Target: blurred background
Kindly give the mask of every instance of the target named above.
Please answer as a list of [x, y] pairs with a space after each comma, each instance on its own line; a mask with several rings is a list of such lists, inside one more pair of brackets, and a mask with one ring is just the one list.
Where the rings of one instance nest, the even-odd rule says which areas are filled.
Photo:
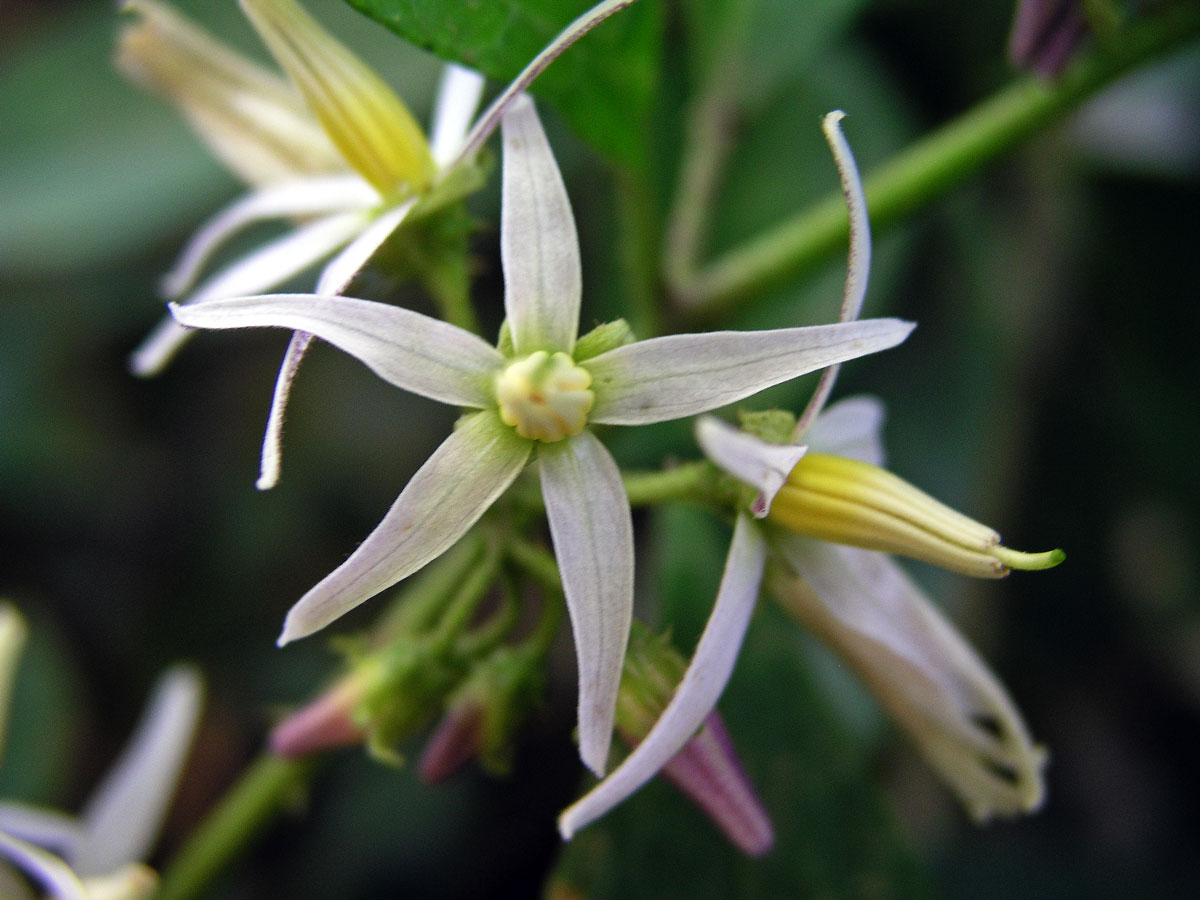
[[[721, 708], [780, 832], [776, 850], [761, 863], [742, 859], [670, 788], [656, 783], [562, 854], [552, 820], [584, 785], [570, 738], [573, 670], [566, 638], [549, 704], [526, 731], [512, 779], [495, 781], [471, 768], [437, 789], [346, 750], [321, 772], [306, 803], [271, 833], [214, 897], [535, 897], [552, 867], [584, 896], [1067, 898], [1184, 897], [1200, 890], [1195, 762], [1200, 754], [1200, 482], [1197, 476], [1200, 297], [1200, 48], [1193, 47], [1118, 82], [1071, 116], [882, 235], [865, 314], [909, 317], [921, 325], [902, 348], [846, 367], [837, 393], [873, 392], [888, 403], [890, 468], [1026, 549], [1065, 548], [1065, 566], [986, 584], [912, 566], [1005, 682], [1049, 756], [1047, 806], [1030, 820], [975, 827], [858, 686], [766, 602]], [[453, 421], [450, 409], [400, 393], [328, 346], [312, 352], [293, 393], [281, 486], [266, 495], [253, 489], [261, 433], [285, 334], [201, 334], [159, 379], [132, 378], [126, 357], [163, 313], [156, 286], [190, 232], [241, 189], [168, 106], [123, 81], [110, 64], [118, 18], [111, 2], [7, 0], [0, 7], [0, 593], [30, 618], [33, 640], [21, 666], [0, 795], [75, 809], [125, 738], [158, 671], [176, 660], [192, 660], [207, 676], [208, 704], [202, 735], [162, 845], [165, 860], [261, 745], [269, 724], [328, 680], [338, 663], [322, 635], [278, 651], [272, 645], [287, 607], [361, 541]], [[803, 4], [793, 3], [747, 66], [745, 111], [716, 206], [708, 253], [732, 247], [836, 188], [818, 118], [837, 106], [864, 171], [1012, 80], [1004, 54], [1012, 3], [876, 0], [838, 17], [813, 0], [819, 38], [803, 36]], [[727, 527], [695, 509], [669, 508], [638, 516], [640, 613], [689, 651], [712, 603]], [[546, 117], [584, 240], [585, 325], [623, 313], [612, 168], [551, 112]], [[371, 62], [424, 120], [440, 64], [339, 1], [307, 2], [331, 31]], [[845, 263], [838, 259], [732, 316], [733, 326], [772, 327], [833, 319]], [[474, 199], [477, 307], [494, 328], [502, 292], [497, 246], [498, 177]], [[670, 55], [656, 127], [658, 191], [671, 198], [689, 75]], [[604, 436], [623, 463], [645, 466], [698, 456], [686, 422]], [[179, 2], [227, 42], [266, 58], [234, 3]], [[760, 401], [798, 409], [813, 384], [807, 380]], [[338, 627], [366, 627], [377, 610], [367, 603]], [[666, 35], [687, 32], [674, 5], [661, 16]], [[416, 287], [396, 299], [427, 310]]]

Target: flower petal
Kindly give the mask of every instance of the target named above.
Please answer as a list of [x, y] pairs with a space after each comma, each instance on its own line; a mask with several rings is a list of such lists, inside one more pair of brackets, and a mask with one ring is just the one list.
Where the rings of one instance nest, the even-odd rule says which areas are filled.
[[[864, 191], [854, 158], [840, 127], [840, 121], [845, 115], [840, 109], [825, 115], [822, 125], [823, 131], [834, 156], [848, 212], [849, 252], [847, 274], [838, 322], [855, 321], [859, 316], [867, 288], [871, 259], [871, 239], [868, 213]], [[798, 419], [793, 434], [793, 441], [797, 442], [824, 407], [836, 380], [840, 366], [834, 365], [823, 372], [813, 396]]]
[[579, 675], [579, 738], [582, 761], [599, 776], [603, 776], [610, 743], [618, 689], [632, 618], [634, 563], [631, 512], [619, 471], [614, 460], [597, 438], [586, 430], [569, 439], [539, 446], [538, 453], [543, 495], [575, 641]]
[[260, 458], [260, 474], [255, 486], [259, 490], [269, 490], [277, 484], [280, 476], [282, 445], [282, 432], [288, 399], [295, 376], [313, 337], [311, 333], [299, 331], [293, 333], [278, 374], [264, 435]]
[[892, 560], [883, 554], [790, 536], [779, 545], [800, 579], [781, 574], [771, 584], [785, 607], [845, 658], [909, 735], [921, 753], [980, 822], [996, 815], [1009, 817], [1038, 809], [1043, 799], [1044, 750], [1034, 745], [1023, 720], [1002, 685], [957, 631]]
[[196, 670], [181, 666], [170, 670], [161, 677], [133, 737], [86, 806], [81, 816], [85, 832], [70, 857], [71, 866], [82, 877], [108, 874], [123, 866], [146, 858], [159, 831], [191, 744], [201, 711], [203, 687]]
[[83, 885], [67, 865], [58, 857], [22, 840], [0, 832], [0, 855], [6, 856], [39, 883], [56, 900], [89, 900], [88, 894]]
[[307, 294], [269, 294], [182, 306], [171, 304], [172, 313], [181, 324], [196, 328], [229, 329], [249, 327], [279, 327], [313, 333], [359, 359], [381, 377], [398, 387], [453, 405], [483, 407], [495, 404], [490, 378], [505, 361], [495, 349], [476, 336], [451, 324], [396, 306], [358, 299]]
[[435, 100], [435, 105], [430, 132], [430, 144], [432, 157], [438, 166], [444, 166], [456, 157], [462, 148], [472, 120], [478, 107], [485, 81], [481, 74], [471, 69], [449, 62], [443, 68]]
[[646, 737], [613, 773], [560, 815], [559, 828], [563, 837], [568, 840], [580, 829], [606, 813], [645, 784], [677, 754], [692, 737], [715, 706], [731, 675], [758, 593], [764, 569], [766, 548], [760, 529], [747, 516], [739, 516], [721, 584], [711, 616], [698, 643], [692, 660], [671, 701]]
[[606, 352], [582, 364], [592, 375], [596, 401], [588, 420], [607, 424], [636, 425], [685, 417], [730, 404], [771, 386], [824, 367], [894, 346], [905, 339], [915, 325], [892, 318], [849, 323], [754, 332], [730, 331], [660, 337], [634, 343]]
[[868, 396], [859, 396], [842, 400], [823, 411], [804, 435], [806, 443], [812, 451], [855, 459], [881, 467], [885, 466], [886, 457], [881, 434], [886, 412], [882, 402], [876, 398]]
[[385, 196], [401, 190], [423, 190], [431, 182], [435, 168], [423, 133], [399, 97], [362, 61], [325, 31], [295, 0], [240, 0], [243, 10], [283, 69], [304, 96], [306, 102], [346, 161]]
[[[360, 213], [338, 213], [303, 226], [263, 246], [222, 270], [202, 284], [186, 301], [187, 305], [255, 293], [273, 288], [312, 265], [363, 230], [368, 220]], [[130, 362], [133, 373], [142, 376], [152, 376], [160, 373], [191, 335], [175, 321], [167, 317], [131, 355]]]
[[279, 642], [280, 646], [319, 630], [353, 608], [415, 572], [453, 545], [510, 485], [524, 467], [531, 451], [531, 442], [519, 438], [511, 428], [502, 424], [493, 409], [469, 415], [418, 470], [379, 524], [351, 556], [296, 603], [288, 613]]
[[295, 180], [254, 191], [239, 198], [203, 225], [188, 242], [172, 270], [163, 279], [163, 294], [170, 299], [177, 299], [192, 287], [200, 272], [220, 246], [239, 231], [255, 223], [278, 218], [301, 217], [365, 209], [377, 205], [381, 200], [376, 191], [357, 175], [336, 175]]
[[56, 810], [37, 807], [18, 802], [1, 802], [0, 807], [0, 832], [19, 838], [51, 852], [65, 860], [71, 858], [77, 846], [84, 836], [84, 826], [78, 818]]
[[696, 439], [708, 458], [739, 480], [759, 490], [760, 496], [754, 506], [755, 519], [765, 517], [776, 494], [786, 481], [791, 471], [807, 451], [807, 447], [769, 443], [733, 427], [718, 419], [706, 416], [697, 420], [695, 427]]
[[476, 123], [463, 143], [462, 149], [450, 166], [455, 167], [475, 156], [486, 141], [500, 123], [502, 118], [513, 103], [552, 62], [574, 43], [610, 16], [632, 5], [637, 0], [603, 0], [571, 22], [535, 56], [517, 76], [495, 99]]
[[388, 210], [377, 218], [326, 265], [317, 282], [315, 293], [323, 295], [337, 295], [343, 293], [353, 279], [379, 248], [403, 222], [415, 204], [416, 200], [410, 200]]
[[263, 186], [304, 176], [347, 170], [346, 163], [286, 80], [225, 46], [166, 4], [145, 0], [123, 0], [122, 9], [141, 17], [121, 30], [116, 62], [121, 71], [134, 82], [175, 102], [210, 149], [246, 183]]
[[27, 627], [22, 616], [12, 605], [0, 602], [0, 759], [2, 759], [8, 719], [8, 710], [12, 688], [21, 651], [27, 638]]
[[578, 239], [570, 203], [557, 165], [530, 99], [520, 97], [503, 116], [503, 190], [501, 220], [501, 255], [506, 287], [505, 306], [516, 354], [522, 355], [541, 350], [571, 352], [578, 329], [581, 281]]

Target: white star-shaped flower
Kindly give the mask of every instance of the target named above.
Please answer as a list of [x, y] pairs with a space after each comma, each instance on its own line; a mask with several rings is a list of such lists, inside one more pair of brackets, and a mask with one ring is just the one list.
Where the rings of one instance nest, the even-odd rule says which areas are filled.
[[[157, 877], [143, 863], [160, 829], [200, 716], [202, 689], [199, 677], [191, 668], [177, 667], [163, 674], [132, 738], [78, 817], [13, 802], [0, 802], [0, 856], [16, 864], [57, 900], [141, 900], [152, 893]], [[6, 701], [17, 657], [24, 640], [24, 623], [11, 607], [0, 605], [0, 741], [5, 727]]]
[[354, 355], [391, 384], [442, 402], [473, 409], [414, 476], [380, 524], [346, 562], [305, 595], [288, 614], [280, 644], [310, 634], [419, 569], [457, 542], [535, 456], [579, 660], [579, 727], [582, 759], [596, 773], [604, 772], [619, 680], [630, 624], [633, 587], [633, 547], [630, 508], [616, 464], [587, 424], [636, 425], [682, 418], [730, 404], [770, 386], [902, 342], [913, 325], [892, 319], [768, 331], [675, 335], [630, 343], [590, 356], [587, 342], [576, 345], [581, 293], [579, 249], [570, 203], [532, 102], [521, 97], [504, 113], [501, 248], [509, 340], [501, 351], [461, 328], [405, 309], [359, 299], [305, 295], [267, 295], [172, 307], [181, 324], [203, 328], [279, 327], [312, 333]]
[[[509, 104], [564, 50], [609, 16], [632, 4], [635, 0], [605, 0], [572, 22], [531, 61], [472, 126], [484, 82], [481, 75], [456, 65], [447, 65], [438, 93], [429, 142], [399, 97], [363, 62], [330, 35], [294, 0], [241, 0], [241, 6], [292, 84], [228, 49], [166, 5], [153, 0], [126, 0], [124, 7], [140, 19], [122, 32], [117, 64], [132, 78], [174, 99], [217, 155], [254, 187], [197, 230], [163, 284], [168, 298], [188, 304], [269, 291], [335, 253], [317, 279], [316, 294], [339, 294], [387, 238], [410, 216], [445, 205], [479, 186], [475, 160]], [[282, 363], [264, 440], [263, 467], [257, 486], [265, 490], [277, 483], [280, 434], [290, 386], [312, 337], [297, 332]], [[197, 283], [216, 251], [249, 225], [277, 218], [294, 222], [296, 227]], [[131, 368], [139, 375], [155, 375], [169, 363], [191, 333], [168, 316], [131, 356]]]

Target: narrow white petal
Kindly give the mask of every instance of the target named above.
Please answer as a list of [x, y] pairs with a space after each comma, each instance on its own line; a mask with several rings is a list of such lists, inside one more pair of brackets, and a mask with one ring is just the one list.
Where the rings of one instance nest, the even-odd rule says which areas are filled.
[[132, 738], [83, 811], [84, 836], [76, 846], [70, 860], [75, 871], [82, 877], [107, 874], [123, 866], [146, 858], [159, 831], [187, 755], [200, 717], [203, 689], [198, 672], [186, 667], [175, 667], [162, 676]]
[[730, 677], [757, 598], [765, 563], [765, 543], [758, 527], [747, 516], [739, 516], [718, 595], [712, 613], [685, 674], [670, 702], [646, 737], [614, 772], [559, 817], [559, 829], [565, 839], [571, 838], [578, 830], [606, 813], [646, 783], [682, 749], [715, 706]]
[[759, 490], [760, 495], [754, 506], [755, 518], [765, 517], [776, 494], [786, 481], [791, 471], [808, 450], [805, 446], [773, 444], [746, 433], [714, 417], [703, 417], [697, 420], [695, 427], [696, 438], [706, 456], [723, 469], [741, 481]]
[[282, 432], [286, 409], [292, 385], [300, 364], [313, 338], [313, 334], [298, 331], [293, 333], [278, 374], [262, 445], [260, 464], [260, 474], [256, 484], [257, 490], [268, 490], [277, 485], [280, 475], [282, 444]]
[[578, 329], [581, 283], [579, 246], [571, 207], [560, 173], [531, 100], [522, 97], [511, 106], [503, 118], [503, 191], [501, 217], [501, 255], [506, 287], [505, 307], [516, 353], [525, 354], [539, 350], [571, 352]]
[[860, 460], [881, 467], [885, 465], [886, 457], [881, 434], [886, 412], [882, 402], [876, 398], [868, 396], [856, 396], [838, 402], [821, 413], [804, 435], [806, 443], [812, 451]]
[[599, 776], [603, 776], [611, 738], [617, 696], [632, 617], [634, 563], [631, 512], [618, 467], [604, 446], [587, 430], [569, 439], [539, 446], [538, 455], [542, 487], [551, 532], [573, 630], [579, 673], [579, 736], [581, 757], [585, 765]]
[[[219, 272], [202, 284], [186, 301], [186, 305], [256, 293], [271, 289], [312, 265], [351, 239], [366, 227], [367, 220], [362, 213], [338, 213], [303, 226], [265, 245]], [[162, 371], [190, 336], [188, 330], [179, 328], [178, 324], [168, 318], [156, 328], [131, 356], [130, 364], [133, 372], [141, 376], [153, 376]]]
[[360, 299], [302, 294], [268, 294], [185, 306], [171, 305], [172, 314], [183, 324], [193, 328], [231, 329], [251, 327], [277, 327], [313, 333], [359, 359], [386, 381], [402, 388], [448, 404], [481, 408], [494, 404], [491, 376], [503, 365], [503, 357], [482, 339], [456, 326], [400, 307]]
[[348, 559], [298, 601], [288, 613], [279, 645], [314, 633], [369, 598], [413, 574], [453, 545], [510, 485], [524, 467], [531, 451], [531, 442], [518, 438], [513, 429], [502, 424], [493, 409], [469, 415], [414, 475], [380, 523]]
[[380, 247], [406, 218], [416, 201], [410, 199], [399, 206], [390, 209], [378, 217], [326, 265], [317, 282], [315, 293], [323, 295], [335, 295], [343, 293], [353, 279]]
[[[825, 115], [822, 125], [825, 136], [833, 153], [847, 208], [849, 223], [849, 250], [847, 274], [839, 318], [840, 322], [854, 321], [859, 316], [867, 289], [871, 259], [871, 239], [868, 212], [863, 187], [853, 155], [839, 125], [845, 114], [838, 110]], [[822, 410], [833, 388], [840, 366], [834, 365], [822, 373], [816, 390], [797, 422], [792, 439], [797, 442]]]
[[510, 106], [554, 60], [574, 43], [610, 16], [632, 5], [637, 0], [606, 0], [593, 7], [566, 26], [517, 76], [496, 98], [472, 128], [451, 168], [474, 157], [495, 129]]
[[454, 159], [463, 147], [467, 133], [480, 101], [485, 81], [481, 74], [471, 69], [449, 62], [443, 69], [436, 97], [430, 132], [431, 153], [435, 163], [440, 167], [447, 165]]
[[172, 270], [163, 279], [162, 293], [169, 299], [177, 299], [192, 287], [203, 268], [222, 244], [241, 230], [255, 223], [273, 219], [301, 217], [371, 208], [381, 202], [378, 194], [361, 176], [343, 175], [306, 178], [269, 187], [244, 195], [225, 208], [201, 227], [188, 242]]
[[846, 660], [909, 735], [929, 763], [950, 786], [977, 820], [1034, 811], [1042, 803], [1044, 751], [1033, 744], [1025, 723], [1001, 684], [969, 645], [920, 590], [887, 555], [790, 536], [779, 547], [802, 580], [781, 575], [772, 585], [785, 606]]
[[27, 627], [23, 618], [13, 606], [7, 603], [0, 602], [0, 759], [2, 759], [8, 718], [8, 710], [12, 688], [20, 655], [27, 638]]
[[77, 818], [55, 810], [32, 806], [17, 802], [2, 802], [0, 806], [0, 832], [8, 834], [50, 851], [64, 859], [70, 859], [84, 834], [83, 824]]
[[56, 900], [90, 900], [83, 885], [67, 865], [58, 857], [22, 840], [0, 832], [0, 854], [11, 860], [43, 887]]
[[914, 326], [910, 323], [888, 318], [849, 323], [754, 332], [731, 331], [667, 336], [634, 343], [607, 352], [582, 364], [592, 375], [596, 401], [588, 420], [607, 424], [636, 425], [685, 417], [730, 404], [771, 386], [837, 363], [888, 348], [903, 342]]

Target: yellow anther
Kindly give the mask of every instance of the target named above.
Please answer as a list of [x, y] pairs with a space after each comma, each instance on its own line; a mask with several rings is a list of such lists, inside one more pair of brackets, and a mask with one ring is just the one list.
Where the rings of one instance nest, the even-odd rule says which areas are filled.
[[587, 424], [587, 415], [594, 402], [590, 374], [575, 364], [571, 357], [561, 352], [551, 355], [544, 351], [539, 351], [511, 364], [496, 377], [496, 391], [501, 419], [525, 438], [549, 442], [580, 433]]
[[1012, 569], [1040, 569], [1055, 566], [1065, 558], [1060, 549], [1038, 554], [1021, 553], [1001, 546], [998, 533], [942, 504], [887, 471], [863, 462], [812, 452], [800, 460], [773, 501], [768, 517], [789, 529], [811, 537], [915, 558], [961, 573], [978, 577], [1003, 577]]

